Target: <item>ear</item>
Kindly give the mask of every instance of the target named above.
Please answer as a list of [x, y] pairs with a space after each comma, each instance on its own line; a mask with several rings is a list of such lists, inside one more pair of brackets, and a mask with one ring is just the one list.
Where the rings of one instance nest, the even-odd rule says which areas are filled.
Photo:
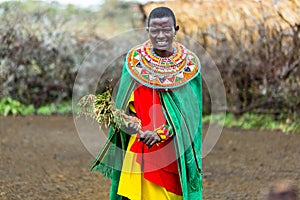
[[177, 25], [176, 28], [173, 28], [174, 38], [176, 36], [177, 32]]

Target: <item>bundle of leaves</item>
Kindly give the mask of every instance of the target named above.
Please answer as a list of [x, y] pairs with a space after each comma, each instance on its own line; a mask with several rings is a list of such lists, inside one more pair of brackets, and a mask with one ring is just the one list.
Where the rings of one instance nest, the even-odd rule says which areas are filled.
[[100, 126], [100, 127], [105, 126], [106, 128], [112, 125], [112, 126], [115, 130], [119, 130], [122, 126], [128, 127], [128, 125], [131, 120], [127, 116], [124, 111], [125, 110], [117, 109], [114, 104], [114, 103], [111, 98], [111, 94], [109, 90], [108, 90], [103, 93], [97, 95], [93, 95], [91, 94], [83, 96], [79, 101], [78, 105], [80, 109], [79, 113], [78, 111], [78, 116], [83, 116], [88, 117], [92, 119], [97, 122]]

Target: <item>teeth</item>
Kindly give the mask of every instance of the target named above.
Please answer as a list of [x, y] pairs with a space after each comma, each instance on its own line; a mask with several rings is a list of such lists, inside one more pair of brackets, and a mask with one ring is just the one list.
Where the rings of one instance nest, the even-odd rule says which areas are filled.
[[160, 45], [163, 45], [167, 43], [165, 42], [156, 42]]

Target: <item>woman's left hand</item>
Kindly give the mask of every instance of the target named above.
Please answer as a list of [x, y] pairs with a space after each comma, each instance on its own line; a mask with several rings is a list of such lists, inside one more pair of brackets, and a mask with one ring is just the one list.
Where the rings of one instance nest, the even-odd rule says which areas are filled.
[[155, 144], [161, 141], [161, 139], [157, 133], [152, 131], [147, 130], [147, 131], [144, 132], [140, 131], [139, 134], [139, 141], [141, 141], [145, 144], [146, 144], [148, 148], [150, 148]]

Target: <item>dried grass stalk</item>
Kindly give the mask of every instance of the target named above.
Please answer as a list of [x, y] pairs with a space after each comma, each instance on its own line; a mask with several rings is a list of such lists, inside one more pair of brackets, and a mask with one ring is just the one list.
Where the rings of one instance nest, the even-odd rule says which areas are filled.
[[112, 125], [114, 129], [119, 129], [124, 126], [127, 127], [130, 122], [130, 118], [128, 118], [124, 111], [125, 110], [118, 109], [115, 107], [113, 102], [111, 98], [111, 94], [109, 90], [101, 94], [95, 95], [90, 94], [83, 96], [79, 101], [78, 106], [80, 107], [80, 111], [78, 112], [78, 116], [83, 116], [91, 118], [95, 121], [101, 126], [99, 127], [105, 126], [106, 128]]

